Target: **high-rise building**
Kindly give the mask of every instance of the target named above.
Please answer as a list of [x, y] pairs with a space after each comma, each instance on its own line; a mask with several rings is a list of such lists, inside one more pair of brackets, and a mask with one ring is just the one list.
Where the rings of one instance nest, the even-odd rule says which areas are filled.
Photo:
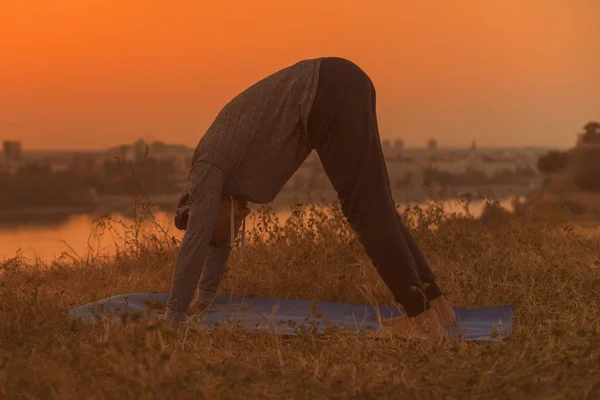
[[386, 139], [383, 139], [381, 145], [382, 143], [382, 148], [384, 152], [387, 152], [391, 150], [392, 148], [390, 140]]
[[393, 148], [395, 152], [399, 152], [403, 150], [404, 150], [404, 141], [401, 139], [397, 139], [394, 141], [394, 145]]
[[427, 148], [429, 151], [433, 151], [437, 150], [438, 146], [438, 144], [437, 140], [432, 138], [432, 139], [429, 140], [427, 144]]
[[404, 148], [404, 142], [400, 139], [396, 139], [392, 142], [391, 140], [385, 139], [382, 142], [382, 148], [383, 152], [386, 157], [398, 157]]
[[98, 157], [96, 154], [82, 153], [74, 153], [72, 157], [71, 164], [71, 169], [77, 174], [84, 176], [89, 176], [93, 175], [99, 171], [99, 166]]
[[22, 157], [22, 146], [21, 142], [17, 141], [3, 141], [3, 148], [4, 158], [7, 163], [17, 163], [21, 161]]

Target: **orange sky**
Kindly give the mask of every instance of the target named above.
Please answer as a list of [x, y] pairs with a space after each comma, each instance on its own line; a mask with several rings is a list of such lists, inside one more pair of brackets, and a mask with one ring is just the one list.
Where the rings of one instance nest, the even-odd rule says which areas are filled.
[[163, 0], [1, 0], [0, 11], [0, 139], [22, 140], [25, 148], [99, 148], [133, 141], [141, 136], [194, 146], [221, 107], [232, 97], [257, 80], [300, 59], [334, 55], [349, 58], [361, 66], [372, 78], [378, 91], [378, 111], [382, 138], [402, 137], [409, 146], [421, 146], [433, 135], [443, 145], [468, 145], [474, 138], [480, 146], [544, 145], [565, 147], [574, 144], [576, 131], [589, 119], [600, 119], [600, 0], [430, 0], [426, 1], [272, 0], [237, 1]]

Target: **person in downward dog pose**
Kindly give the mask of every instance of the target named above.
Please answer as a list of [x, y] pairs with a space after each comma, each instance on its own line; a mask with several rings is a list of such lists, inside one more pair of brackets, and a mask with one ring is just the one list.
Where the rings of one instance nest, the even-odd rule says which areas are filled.
[[438, 286], [433, 272], [398, 213], [392, 196], [378, 129], [375, 88], [369, 76], [353, 62], [343, 58], [327, 57], [300, 61], [276, 72], [249, 87], [224, 106], [199, 142], [193, 155], [188, 188], [179, 200], [174, 224], [185, 232], [173, 274], [171, 291], [165, 312], [167, 321], [179, 322], [189, 313], [202, 312], [214, 297], [225, 269], [235, 237], [249, 212], [247, 202], [262, 204], [270, 203], [311, 152], [316, 151], [326, 173], [338, 195], [342, 211], [351, 227], [355, 230], [370, 259], [397, 302], [402, 304], [407, 316], [387, 320], [387, 332], [401, 334], [430, 325], [453, 325], [457, 317]]

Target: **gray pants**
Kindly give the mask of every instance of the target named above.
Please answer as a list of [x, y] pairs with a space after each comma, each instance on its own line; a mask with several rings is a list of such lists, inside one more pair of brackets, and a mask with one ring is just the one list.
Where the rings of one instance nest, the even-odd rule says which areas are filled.
[[317, 93], [309, 117], [307, 129], [310, 143], [319, 155], [325, 171], [338, 194], [342, 210], [352, 228], [356, 231], [361, 242], [380, 275], [395, 297], [396, 301], [402, 304], [410, 317], [430, 308], [429, 301], [441, 296], [441, 292], [435, 283], [435, 276], [410, 233], [403, 223], [393, 201], [379, 134], [376, 113], [376, 94], [371, 79], [356, 64], [341, 58], [324, 58], [321, 64]]

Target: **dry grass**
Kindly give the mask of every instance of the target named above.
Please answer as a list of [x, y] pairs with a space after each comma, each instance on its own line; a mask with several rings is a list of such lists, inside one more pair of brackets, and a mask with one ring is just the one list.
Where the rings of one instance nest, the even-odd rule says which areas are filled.
[[[437, 274], [441, 285], [455, 305], [468, 307], [513, 303], [516, 307], [516, 325], [511, 339], [498, 343], [472, 343], [453, 341], [435, 344], [415, 341], [377, 341], [341, 334], [319, 336], [309, 333], [293, 338], [247, 333], [226, 327], [214, 332], [141, 324], [126, 327], [91, 325], [68, 319], [67, 310], [93, 300], [129, 292], [168, 292], [178, 242], [159, 230], [142, 235], [137, 223], [114, 257], [66, 257], [49, 265], [33, 265], [17, 257], [0, 267], [0, 398], [14, 399], [151, 398], [201, 399], [274, 398], [481, 399], [600, 399], [600, 236], [580, 234], [567, 224], [551, 225], [515, 218], [500, 222], [496, 217], [480, 221], [444, 214], [434, 205], [426, 210], [410, 210], [406, 217]], [[335, 207], [331, 218], [321, 207], [295, 208], [293, 220], [279, 228], [266, 209], [260, 213], [246, 249], [235, 249], [219, 295], [291, 298], [342, 302], [390, 304], [391, 297]]]
[[582, 220], [593, 220], [598, 221], [600, 217], [600, 194], [582, 191], [574, 191], [554, 192], [549, 190], [545, 192], [541, 190], [535, 199], [531, 199], [527, 205], [527, 212], [537, 218], [548, 220], [549, 219], [571, 219], [576, 218]]

